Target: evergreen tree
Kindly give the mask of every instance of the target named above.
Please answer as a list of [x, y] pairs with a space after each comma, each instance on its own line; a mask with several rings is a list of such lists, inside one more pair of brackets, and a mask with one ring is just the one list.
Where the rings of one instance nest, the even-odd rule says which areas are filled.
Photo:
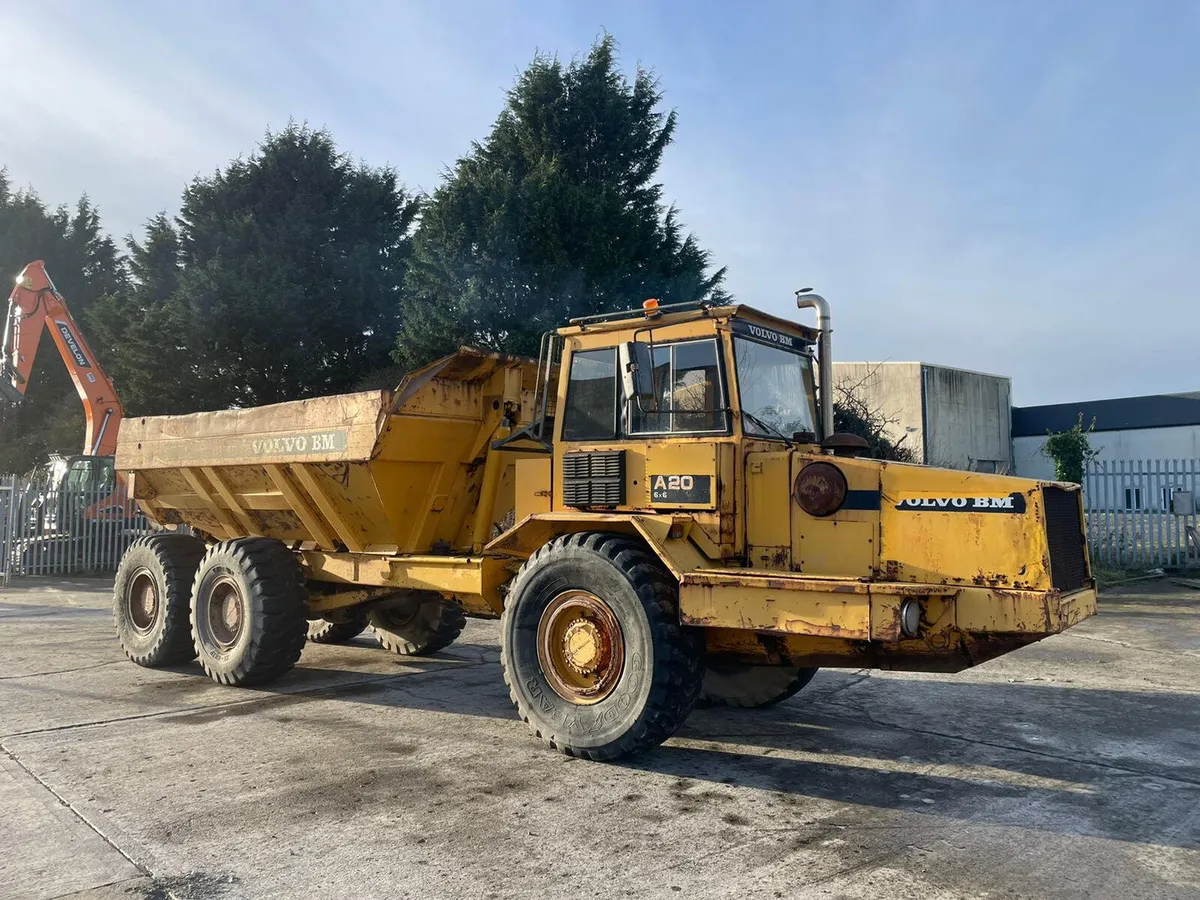
[[338, 150], [329, 133], [294, 124], [266, 138], [255, 153], [193, 183], [185, 190], [180, 214], [174, 222], [161, 215], [149, 221], [143, 242], [129, 242], [136, 287], [125, 297], [106, 302], [98, 328], [121, 347], [114, 376], [120, 379], [126, 406], [137, 413], [171, 413], [270, 403], [349, 390], [369, 373], [386, 366], [399, 329], [399, 295], [418, 203], [399, 183], [394, 170], [357, 164]]
[[709, 271], [710, 255], [682, 230], [675, 207], [664, 206], [662, 186], [653, 180], [676, 128], [675, 113], [660, 110], [662, 95], [653, 76], [639, 68], [632, 82], [619, 72], [613, 38], [605, 36], [583, 58], [565, 66], [555, 57], [539, 55], [518, 79], [487, 139], [459, 161], [425, 207], [405, 287], [403, 324], [394, 357], [408, 367], [422, 364], [463, 344], [536, 355], [540, 334], [572, 317], [631, 307], [652, 296], [668, 302], [728, 299], [721, 287], [726, 270]]

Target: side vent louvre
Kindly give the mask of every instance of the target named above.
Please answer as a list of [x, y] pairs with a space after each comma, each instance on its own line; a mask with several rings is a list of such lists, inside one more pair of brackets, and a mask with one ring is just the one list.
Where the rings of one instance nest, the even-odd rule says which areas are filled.
[[563, 460], [563, 496], [565, 505], [578, 508], [591, 507], [616, 507], [625, 504], [625, 450], [612, 450], [608, 451], [584, 451], [565, 454]]

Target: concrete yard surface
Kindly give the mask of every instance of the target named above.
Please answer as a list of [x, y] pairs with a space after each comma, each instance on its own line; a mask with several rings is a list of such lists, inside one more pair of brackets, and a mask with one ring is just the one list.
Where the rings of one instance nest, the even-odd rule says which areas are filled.
[[766, 711], [697, 710], [676, 738], [650, 754], [614, 765], [573, 760], [543, 747], [516, 717], [501, 678], [496, 622], [472, 622], [459, 642], [437, 658], [407, 659], [384, 653], [367, 634], [344, 647], [308, 646], [297, 669], [266, 689], [223, 688], [205, 679], [196, 664], [165, 670], [141, 669], [124, 660], [113, 631], [108, 582], [27, 580], [0, 589], [0, 898], [15, 900], [270, 900], [308, 898], [845, 898], [1150, 900], [1200, 897], [1200, 590], [1149, 581], [1101, 596], [1101, 614], [1065, 634], [953, 677], [825, 670], [795, 699]]

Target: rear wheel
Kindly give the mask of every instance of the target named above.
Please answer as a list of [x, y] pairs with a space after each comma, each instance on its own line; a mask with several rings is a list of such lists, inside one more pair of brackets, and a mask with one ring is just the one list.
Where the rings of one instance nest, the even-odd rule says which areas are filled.
[[197, 572], [192, 594], [191, 619], [197, 652], [204, 671], [217, 682], [232, 685], [247, 685], [271, 680], [291, 669], [299, 658], [306, 640], [308, 595], [303, 574], [295, 555], [280, 542], [269, 538], [240, 538], [217, 543], [209, 549]]
[[672, 735], [687, 717], [699, 694], [702, 674], [702, 642], [696, 633], [678, 623], [677, 587], [657, 558], [636, 540], [608, 533], [583, 533], [556, 538], [530, 557], [512, 583], [502, 621], [502, 664], [513, 704], [535, 735], [566, 754], [604, 761], [653, 748]]
[[114, 582], [114, 616], [119, 640], [126, 655], [136, 664], [147, 667], [167, 666], [187, 662], [196, 657], [189, 618], [189, 601], [194, 576], [205, 551], [203, 543], [189, 536], [169, 534], [156, 534], [135, 540], [125, 552], [119, 565]]
[[355, 638], [367, 628], [368, 622], [366, 614], [358, 613], [344, 620], [336, 621], [326, 618], [308, 619], [307, 640], [312, 643], [329, 644], [340, 644], [345, 643]]
[[421, 656], [433, 654], [451, 645], [460, 635], [467, 621], [462, 607], [436, 593], [413, 591], [395, 605], [374, 609], [369, 615], [369, 622], [376, 638], [383, 648], [397, 654]]
[[704, 704], [748, 708], [757, 708], [776, 704], [793, 696], [811, 681], [819, 669], [786, 665], [724, 664], [710, 661], [705, 670], [701, 698]]

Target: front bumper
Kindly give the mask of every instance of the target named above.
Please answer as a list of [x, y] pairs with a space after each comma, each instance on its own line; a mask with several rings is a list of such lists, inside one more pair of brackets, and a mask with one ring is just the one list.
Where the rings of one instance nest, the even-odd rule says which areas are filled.
[[1096, 613], [1096, 591], [1092, 586], [1069, 593], [897, 582], [883, 582], [806, 576], [763, 570], [707, 569], [685, 573], [680, 580], [680, 611], [684, 624], [869, 640], [897, 640], [901, 638], [899, 608], [904, 599], [915, 598], [922, 606], [922, 632], [953, 629], [966, 632], [1047, 635], [1059, 633]]
[[[1068, 593], [991, 588], [806, 577], [783, 572], [708, 569], [685, 573], [680, 581], [680, 615], [684, 624], [711, 629], [732, 630], [782, 637], [792, 659], [801, 656], [819, 665], [847, 665], [954, 672], [1065, 630], [1095, 614], [1097, 595], [1093, 586]], [[921, 606], [920, 628], [917, 636], [907, 637], [901, 629], [900, 606], [911, 597]]]

